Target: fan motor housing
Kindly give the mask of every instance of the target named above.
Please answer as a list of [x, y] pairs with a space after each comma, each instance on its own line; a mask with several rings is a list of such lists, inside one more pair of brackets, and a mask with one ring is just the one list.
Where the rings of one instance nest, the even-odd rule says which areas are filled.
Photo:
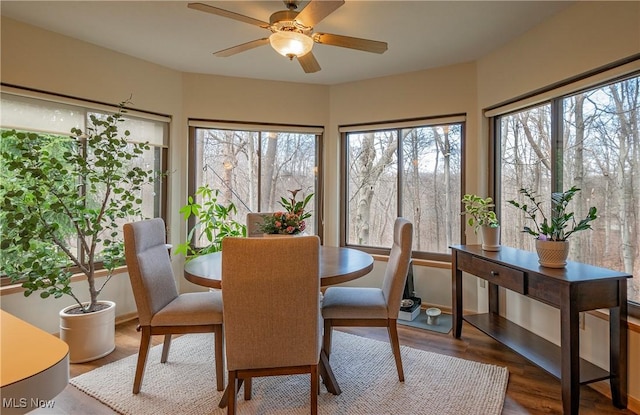
[[295, 20], [299, 12], [291, 10], [284, 10], [273, 13], [270, 17], [270, 23], [272, 31], [292, 31], [305, 32], [311, 29], [301, 24]]

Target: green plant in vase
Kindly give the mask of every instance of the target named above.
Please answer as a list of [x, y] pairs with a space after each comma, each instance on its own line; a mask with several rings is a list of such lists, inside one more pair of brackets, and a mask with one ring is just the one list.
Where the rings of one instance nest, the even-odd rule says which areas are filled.
[[[144, 169], [136, 161], [151, 147], [147, 144], [129, 141], [129, 130], [119, 134], [118, 126], [124, 119], [126, 101], [121, 103], [118, 113], [103, 117], [92, 114], [86, 132], [73, 128], [70, 136], [57, 136], [9, 130], [3, 132], [2, 160], [4, 172], [11, 178], [0, 182], [0, 201], [4, 225], [1, 231], [1, 248], [3, 256], [3, 272], [15, 282], [21, 282], [26, 297], [39, 290], [41, 298], [69, 296], [73, 298], [82, 314], [96, 311], [99, 296], [115, 268], [124, 264], [124, 247], [120, 230], [122, 222], [141, 217], [141, 193], [144, 185], [154, 181], [153, 171]], [[84, 274], [88, 284], [89, 302], [82, 302], [71, 286], [71, 277], [75, 274]], [[96, 284], [96, 271], [105, 267], [109, 275], [101, 285]]]
[[568, 204], [581, 189], [574, 186], [568, 190], [563, 192], [554, 192], [551, 196], [551, 214], [549, 218], [541, 208], [542, 204], [535, 192], [527, 188], [523, 188], [519, 191], [529, 203], [520, 203], [514, 200], [506, 201], [511, 205], [523, 211], [526, 217], [533, 222], [534, 227], [524, 226], [523, 231], [531, 235], [540, 240], [555, 241], [565, 241], [576, 232], [592, 229], [590, 223], [597, 218], [597, 207], [590, 207], [586, 217], [577, 222], [574, 213], [567, 211]]
[[495, 206], [491, 197], [483, 198], [473, 194], [465, 194], [462, 199], [464, 210], [461, 214], [467, 216], [467, 224], [473, 228], [476, 235], [479, 229], [481, 230], [482, 240], [482, 249], [489, 251], [496, 251], [500, 250], [500, 228], [498, 219], [494, 211], [492, 210]]
[[530, 234], [536, 238], [536, 248], [539, 258], [539, 263], [543, 266], [554, 268], [563, 268], [566, 264], [566, 260], [569, 252], [568, 239], [574, 233], [591, 229], [591, 224], [597, 217], [597, 210], [595, 206], [590, 207], [585, 217], [577, 221], [573, 212], [567, 210], [569, 204], [574, 197], [581, 189], [573, 186], [568, 190], [561, 192], [552, 192], [551, 197], [551, 213], [548, 217], [542, 209], [542, 202], [533, 190], [521, 188], [519, 192], [525, 197], [526, 201], [522, 203], [512, 200], [506, 201], [511, 205], [523, 211], [526, 218], [533, 222], [533, 227], [528, 225], [523, 226], [523, 232]]

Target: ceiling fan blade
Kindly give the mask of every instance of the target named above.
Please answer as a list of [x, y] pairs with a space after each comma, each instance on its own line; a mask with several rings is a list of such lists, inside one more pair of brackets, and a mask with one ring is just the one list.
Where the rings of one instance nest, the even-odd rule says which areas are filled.
[[258, 26], [267, 29], [271, 26], [269, 23], [256, 19], [240, 14], [226, 10], [207, 5], [202, 3], [189, 3], [188, 8], [228, 18]]
[[311, 0], [299, 13], [296, 18], [297, 21], [308, 27], [313, 27], [346, 2], [343, 0], [336, 1], [322, 0]]
[[376, 53], [384, 53], [388, 48], [387, 43], [385, 42], [339, 35], [324, 33], [314, 33], [312, 37], [316, 43], [330, 45]]
[[308, 53], [304, 55], [297, 58], [298, 61], [303, 69], [305, 73], [312, 73], [317, 72], [321, 70], [320, 66], [312, 52], [308, 52]]
[[229, 48], [215, 52], [214, 51], [214, 55], [218, 57], [226, 57], [258, 47], [269, 43], [269, 38], [263, 38], [248, 42]]

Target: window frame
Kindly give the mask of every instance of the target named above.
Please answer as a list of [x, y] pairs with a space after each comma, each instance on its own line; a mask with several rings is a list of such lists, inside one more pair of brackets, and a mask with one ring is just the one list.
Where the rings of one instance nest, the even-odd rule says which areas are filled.
[[[613, 83], [634, 77], [640, 76], [640, 54], [638, 54], [551, 85], [486, 109], [484, 114], [489, 124], [490, 160], [489, 173], [489, 193], [496, 202], [496, 214], [501, 218], [502, 195], [500, 194], [501, 166], [501, 150], [500, 121], [501, 117], [544, 104], [550, 106], [551, 138], [551, 159], [556, 160], [562, 157], [563, 137], [563, 101], [569, 96], [588, 91]], [[551, 170], [551, 192], [563, 191], [562, 163], [554, 163]], [[640, 303], [633, 302], [628, 300], [628, 315], [640, 319]]]
[[[188, 195], [194, 195], [197, 188], [196, 180], [197, 176], [195, 169], [199, 164], [196, 159], [196, 130], [200, 128], [239, 131], [251, 131], [260, 133], [260, 135], [272, 132], [289, 132], [315, 135], [316, 139], [315, 146], [315, 161], [317, 170], [315, 179], [316, 187], [313, 200], [314, 202], [312, 219], [314, 223], [315, 235], [319, 236], [322, 244], [324, 232], [324, 213], [323, 209], [324, 191], [323, 173], [324, 127], [302, 125], [286, 124], [257, 123], [213, 120], [189, 119], [188, 124], [188, 154], [187, 189]], [[257, 188], [261, 189], [261, 181], [262, 161], [260, 157], [257, 172]], [[193, 216], [188, 219], [186, 226], [191, 230], [196, 223]], [[262, 150], [262, 135], [258, 141], [258, 151]], [[260, 206], [262, 194], [258, 191], [258, 206]], [[237, 222], [244, 223], [244, 218], [238, 218]]]
[[[462, 196], [465, 190], [466, 152], [466, 129], [467, 115], [463, 113], [380, 122], [346, 125], [339, 126], [340, 138], [340, 185], [339, 246], [357, 249], [375, 255], [389, 255], [391, 248], [353, 244], [347, 243], [348, 227], [348, 207], [347, 203], [349, 199], [348, 158], [349, 150], [347, 137], [349, 133], [362, 133], [386, 131], [396, 131], [398, 142], [396, 157], [397, 171], [396, 183], [397, 187], [396, 204], [396, 215], [403, 214], [403, 172], [402, 165], [404, 157], [402, 143], [403, 138], [402, 130], [407, 128], [430, 127], [458, 124], [460, 125], [460, 191]], [[451, 253], [445, 253], [413, 250], [412, 258], [441, 262], [451, 262]], [[459, 239], [463, 244], [465, 240], [464, 219], [460, 217], [460, 226]], [[455, 201], [456, 206], [461, 206], [461, 201]]]
[[[71, 106], [75, 107], [81, 112], [84, 123], [82, 130], [86, 128], [90, 113], [100, 113], [108, 115], [118, 111], [120, 107], [117, 105], [93, 101], [46, 92], [22, 88], [2, 83], [0, 92], [4, 95], [45, 102], [50, 105]], [[125, 107], [127, 113], [123, 115], [125, 119], [137, 119], [159, 121], [164, 123], [162, 144], [149, 144], [152, 152], [157, 152], [160, 159], [159, 173], [168, 171], [168, 161], [171, 123], [171, 117], [165, 115], [147, 111]], [[154, 208], [154, 216], [167, 220], [167, 203], [168, 185], [167, 180], [160, 180], [154, 184], [154, 192], [158, 194], [159, 199]], [[7, 275], [0, 275], [0, 288], [21, 283], [19, 281], [12, 281]], [[37, 128], [29, 131], [71, 136], [71, 132], [49, 132]], [[97, 263], [97, 270], [105, 269], [101, 261]], [[80, 270], [75, 267], [70, 268], [74, 274]], [[12, 126], [0, 126], [2, 128], [12, 129]], [[82, 255], [78, 256], [84, 263], [85, 259]], [[84, 186], [79, 186], [79, 192], [83, 191]], [[21, 127], [14, 129], [28, 131]]]

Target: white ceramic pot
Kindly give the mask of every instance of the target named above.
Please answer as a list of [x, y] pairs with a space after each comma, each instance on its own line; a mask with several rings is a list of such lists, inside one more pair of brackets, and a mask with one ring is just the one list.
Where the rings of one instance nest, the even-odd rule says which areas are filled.
[[488, 251], [500, 251], [500, 226], [495, 227], [485, 226], [481, 226], [482, 245], [482, 249]]
[[105, 356], [112, 352], [115, 348], [115, 303], [110, 301], [99, 301], [99, 303], [108, 305], [108, 307], [102, 310], [90, 313], [82, 314], [69, 314], [67, 311], [78, 306], [76, 305], [67, 307], [60, 311], [60, 339], [66, 342], [69, 346], [69, 363], [79, 363], [91, 361]]
[[569, 251], [569, 245], [568, 241], [549, 241], [536, 239], [535, 244], [539, 259], [540, 266], [551, 268], [564, 268], [566, 265], [566, 261]]

